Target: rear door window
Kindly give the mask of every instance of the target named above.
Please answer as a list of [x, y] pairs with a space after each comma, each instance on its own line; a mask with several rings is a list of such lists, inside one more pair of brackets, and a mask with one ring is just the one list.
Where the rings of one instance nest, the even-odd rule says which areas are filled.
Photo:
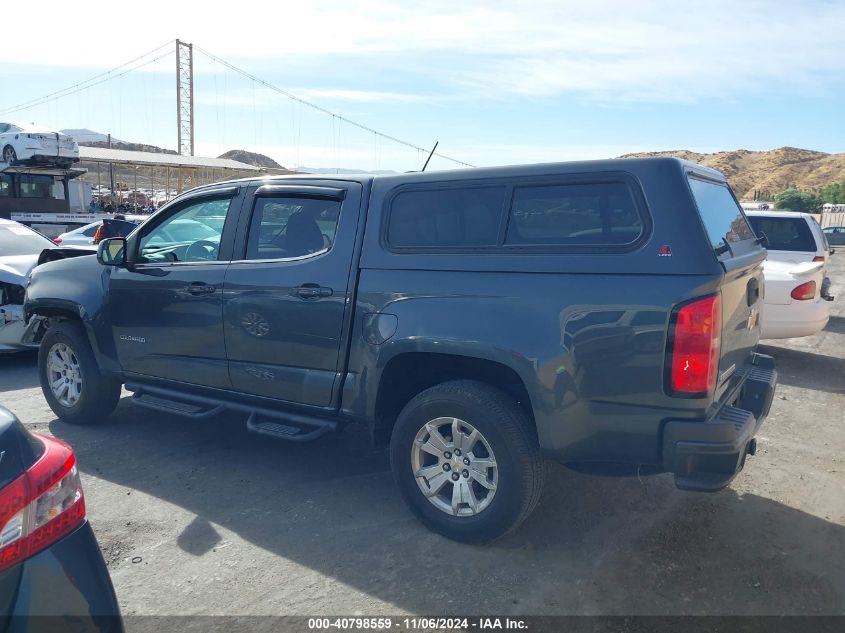
[[731, 191], [726, 184], [713, 182], [690, 176], [689, 183], [694, 198], [702, 221], [712, 245], [717, 255], [727, 254], [732, 252], [733, 245], [747, 241], [754, 240], [755, 236]]
[[768, 241], [768, 250], [802, 252], [815, 252], [817, 248], [810, 228], [804, 218], [798, 217], [770, 217], [750, 216], [749, 220], [757, 235], [765, 234]]
[[341, 205], [341, 200], [317, 198], [275, 196], [256, 198], [247, 245], [246, 259], [253, 260], [276, 259], [293, 259], [325, 253], [332, 247], [337, 229]]

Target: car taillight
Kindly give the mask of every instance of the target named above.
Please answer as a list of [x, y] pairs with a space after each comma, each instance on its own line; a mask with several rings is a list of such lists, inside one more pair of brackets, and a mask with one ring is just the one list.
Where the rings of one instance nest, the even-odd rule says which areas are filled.
[[61, 237], [56, 237], [58, 238], [54, 238], [53, 242], [56, 244], [61, 244], [63, 240]]
[[825, 260], [824, 256], [815, 256], [813, 260], [811, 261], [816, 262], [824, 262]]
[[45, 451], [30, 469], [0, 491], [0, 572], [30, 557], [49, 546], [71, 532], [85, 521], [85, 505], [80, 479], [72, 450], [67, 444], [54, 438], [38, 435], [38, 439], [45, 443]]
[[720, 356], [721, 330], [721, 303], [719, 295], [715, 295], [688, 303], [677, 309], [673, 314], [670, 344], [669, 385], [672, 392], [678, 395], [705, 395], [711, 393], [716, 386]]
[[816, 281], [809, 281], [804, 283], [803, 283], [796, 287], [791, 292], [791, 297], [796, 300], [811, 300], [815, 298], [816, 292]]

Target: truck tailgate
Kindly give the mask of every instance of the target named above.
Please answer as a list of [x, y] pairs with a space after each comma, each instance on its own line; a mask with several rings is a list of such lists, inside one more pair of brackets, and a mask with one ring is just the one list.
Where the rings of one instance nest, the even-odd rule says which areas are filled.
[[760, 336], [760, 316], [763, 305], [764, 290], [763, 263], [765, 259], [765, 251], [761, 250], [722, 262], [725, 269], [725, 276], [721, 287], [722, 307], [722, 324], [721, 355], [716, 395], [718, 400], [722, 400], [741, 382], [751, 365], [752, 358]]

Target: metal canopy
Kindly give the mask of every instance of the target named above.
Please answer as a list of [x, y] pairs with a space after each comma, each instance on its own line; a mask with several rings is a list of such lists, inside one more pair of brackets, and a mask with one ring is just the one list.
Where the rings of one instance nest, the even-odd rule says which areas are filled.
[[118, 163], [135, 164], [164, 167], [206, 168], [261, 172], [263, 168], [230, 159], [190, 156], [172, 154], [136, 151], [84, 146], [79, 146], [80, 160], [92, 162]]
[[70, 180], [77, 178], [88, 172], [85, 168], [61, 168], [53, 166], [21, 166], [8, 166], [4, 168], [0, 168], [0, 173], [13, 174], [40, 175], [54, 177]]

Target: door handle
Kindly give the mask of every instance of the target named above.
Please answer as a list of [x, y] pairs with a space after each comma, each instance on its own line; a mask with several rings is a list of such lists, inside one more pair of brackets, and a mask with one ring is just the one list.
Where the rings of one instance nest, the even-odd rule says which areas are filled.
[[188, 293], [196, 296], [201, 295], [214, 293], [216, 290], [216, 286], [212, 284], [208, 284], [204, 282], [193, 282], [187, 286], [186, 289]]
[[332, 295], [333, 291], [331, 288], [318, 286], [317, 284], [304, 284], [293, 289], [295, 293], [302, 298], [312, 298], [327, 297]]

